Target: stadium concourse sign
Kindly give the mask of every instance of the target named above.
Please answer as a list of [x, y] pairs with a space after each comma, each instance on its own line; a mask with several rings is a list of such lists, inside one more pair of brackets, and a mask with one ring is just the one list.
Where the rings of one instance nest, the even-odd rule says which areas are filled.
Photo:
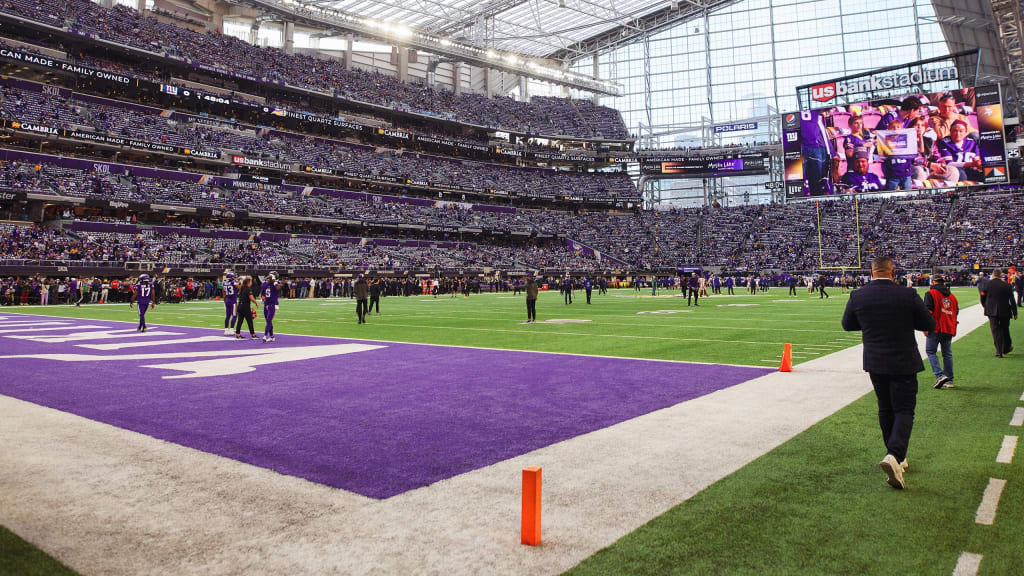
[[767, 152], [738, 152], [712, 155], [679, 155], [642, 158], [641, 164], [641, 174], [649, 176], [660, 176], [666, 178], [710, 178], [734, 175], [755, 175], [768, 173], [770, 156]]
[[873, 101], [892, 96], [910, 93], [925, 93], [966, 86], [974, 86], [977, 82], [977, 74], [980, 62], [980, 50], [976, 49], [874, 70], [864, 73], [819, 81], [796, 87], [800, 111], [816, 108], [840, 106], [865, 101]]
[[759, 126], [758, 122], [747, 122], [745, 123], [739, 123], [719, 125], [715, 125], [713, 128], [713, 132], [717, 134], [720, 133], [729, 133], [734, 132], [756, 130]]
[[221, 152], [191, 149], [159, 143], [77, 130], [55, 128], [42, 124], [22, 122], [15, 119], [1, 121], [0, 128], [50, 137], [66, 138], [119, 147], [129, 147], [134, 149], [207, 158], [216, 160], [221, 158]]
[[897, 88], [902, 89], [945, 80], [956, 80], [958, 76], [957, 70], [955, 67], [932, 70], [927, 69], [917, 72], [881, 77], [875, 76], [847, 82], [829, 82], [811, 86], [811, 99], [820, 102], [828, 102], [837, 97], [842, 97], [852, 94], [870, 93]]

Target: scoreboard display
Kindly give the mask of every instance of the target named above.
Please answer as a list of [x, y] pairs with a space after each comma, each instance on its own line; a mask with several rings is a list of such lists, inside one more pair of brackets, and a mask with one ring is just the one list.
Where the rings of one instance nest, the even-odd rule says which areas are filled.
[[770, 154], [763, 152], [747, 152], [714, 155], [670, 156], [643, 159], [641, 163], [642, 174], [684, 178], [710, 178], [734, 175], [751, 175], [768, 174], [770, 165]]

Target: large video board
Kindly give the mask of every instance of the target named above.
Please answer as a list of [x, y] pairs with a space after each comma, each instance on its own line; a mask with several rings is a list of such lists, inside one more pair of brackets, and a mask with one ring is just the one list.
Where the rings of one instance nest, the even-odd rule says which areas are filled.
[[926, 94], [912, 94], [901, 97], [785, 114], [783, 118], [786, 196], [795, 197], [992, 184], [1007, 183], [1007, 162], [1005, 149], [1001, 95], [997, 85]]

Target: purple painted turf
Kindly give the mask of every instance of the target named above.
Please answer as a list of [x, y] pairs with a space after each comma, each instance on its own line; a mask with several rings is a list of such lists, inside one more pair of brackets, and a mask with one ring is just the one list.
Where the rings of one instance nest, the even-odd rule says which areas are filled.
[[[52, 360], [0, 358], [0, 393], [82, 416], [186, 446], [376, 498], [386, 498], [719, 390], [773, 371], [768, 369], [389, 343], [369, 342], [386, 348], [306, 361], [260, 366], [251, 374], [179, 380], [162, 378], [180, 372], [140, 367], [168, 361], [93, 361], [75, 364]], [[119, 352], [95, 351], [75, 346], [84, 342], [53, 344], [12, 339], [0, 333], [0, 355], [62, 353], [105, 355], [169, 352], [187, 352], [272, 346], [283, 347], [334, 344], [361, 341], [284, 335], [273, 344], [229, 340], [131, 349]], [[0, 324], [43, 318], [122, 329], [132, 327], [125, 323], [9, 315]], [[166, 326], [180, 338], [215, 335], [220, 331]], [[40, 335], [61, 335], [57, 329]]]

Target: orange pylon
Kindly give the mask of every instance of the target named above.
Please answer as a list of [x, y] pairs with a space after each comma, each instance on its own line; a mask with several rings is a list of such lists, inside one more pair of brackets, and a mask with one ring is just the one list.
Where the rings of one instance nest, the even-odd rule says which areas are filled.
[[527, 467], [522, 470], [522, 507], [521, 540], [522, 545], [538, 546], [541, 541], [541, 498], [542, 470], [538, 467]]
[[779, 372], [792, 372], [792, 346], [789, 342], [784, 345], [784, 349]]

